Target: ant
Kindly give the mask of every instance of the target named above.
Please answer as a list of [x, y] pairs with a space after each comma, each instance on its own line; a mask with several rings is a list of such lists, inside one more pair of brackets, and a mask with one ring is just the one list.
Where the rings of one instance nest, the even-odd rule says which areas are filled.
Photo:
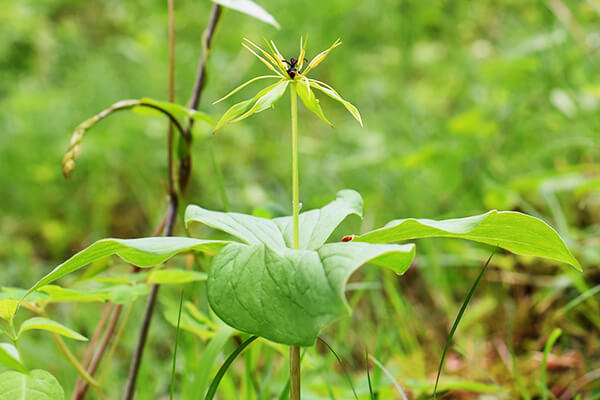
[[[296, 60], [296, 59], [292, 57], [289, 61], [285, 60], [280, 60], [288, 65], [288, 67], [287, 72], [291, 79], [294, 79], [295, 77], [298, 73], [297, 68], [296, 66], [299, 60]], [[308, 61], [305, 57], [304, 61]]]

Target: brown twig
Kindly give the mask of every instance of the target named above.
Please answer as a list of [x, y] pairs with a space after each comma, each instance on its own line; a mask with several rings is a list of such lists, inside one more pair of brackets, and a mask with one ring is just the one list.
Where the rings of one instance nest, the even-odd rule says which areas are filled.
[[[96, 353], [89, 366], [86, 366], [88, 372], [90, 376], [93, 376], [96, 371], [113, 335], [123, 307], [122, 305], [117, 305], [114, 309], [112, 313], [111, 319]], [[89, 385], [87, 381], [82, 381], [82, 383], [76, 386], [72, 399], [83, 399], [86, 393]]]
[[[105, 307], [98, 323], [96, 326], [95, 330], [86, 350], [86, 353], [82, 362], [82, 366], [87, 370], [91, 360], [94, 354], [94, 350], [96, 343], [100, 337], [104, 328], [104, 325], [113, 307], [113, 303], [108, 303]], [[73, 400], [77, 400], [79, 398], [76, 394], [80, 391], [85, 381], [79, 376], [76, 382], [74, 392], [72, 398]]]
[[[208, 24], [202, 36], [202, 51], [199, 62], [196, 76], [191, 97], [189, 103], [189, 108], [196, 110], [198, 109], [201, 96], [206, 79], [206, 64], [209, 53], [212, 47], [212, 42], [221, 14], [222, 7], [214, 2], [211, 9]], [[191, 168], [191, 158], [189, 153], [180, 157], [179, 168], [179, 182], [180, 190], [184, 191], [187, 186], [189, 180]], [[185, 128], [186, 133], [186, 137], [191, 141], [187, 143], [187, 148], [190, 149], [192, 135], [191, 130], [194, 123], [194, 119], [189, 119]]]

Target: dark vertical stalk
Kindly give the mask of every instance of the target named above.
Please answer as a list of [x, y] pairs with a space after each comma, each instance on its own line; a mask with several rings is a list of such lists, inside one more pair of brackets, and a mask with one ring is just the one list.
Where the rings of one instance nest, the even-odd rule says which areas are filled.
[[[217, 4], [213, 3], [210, 13], [208, 24], [202, 36], [202, 51], [198, 65], [196, 76], [191, 97], [188, 104], [189, 108], [197, 110], [206, 79], [206, 64], [209, 53], [212, 47], [212, 43], [215, 31], [220, 19], [222, 7]], [[190, 178], [191, 164], [191, 156], [190, 152], [191, 142], [191, 130], [195, 121], [190, 118], [185, 129], [186, 131], [187, 142], [184, 148], [187, 149], [187, 153], [181, 155], [179, 162], [179, 186], [181, 192], [185, 191]]]
[[[160, 285], [153, 284], [147, 302], [143, 320], [136, 348], [131, 361], [130, 368], [123, 397], [124, 400], [130, 400], [134, 398], [136, 384], [142, 357], [144, 349], [146, 344], [151, 321]], [[170, 201], [167, 217], [166, 225], [165, 236], [172, 236], [177, 213], [178, 203], [177, 196], [173, 194]]]

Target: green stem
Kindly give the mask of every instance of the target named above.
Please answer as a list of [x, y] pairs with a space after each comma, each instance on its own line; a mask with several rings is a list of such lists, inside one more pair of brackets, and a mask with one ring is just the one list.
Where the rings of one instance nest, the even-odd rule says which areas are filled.
[[[298, 150], [297, 105], [297, 96], [295, 83], [293, 81], [290, 85], [291, 115], [292, 143], [292, 176], [293, 218], [293, 249], [299, 249], [299, 205]], [[290, 346], [290, 400], [300, 400], [301, 396], [300, 363], [300, 350], [299, 346]]]
[[299, 189], [298, 166], [298, 140], [297, 117], [297, 97], [295, 84], [293, 82], [290, 86], [291, 110], [292, 143], [292, 185], [293, 207], [293, 249], [299, 249]]
[[93, 387], [99, 389], [100, 387], [97, 381], [91, 376], [87, 372], [72, 353], [59, 335], [55, 333], [52, 333], [52, 336], [61, 353], [62, 353], [65, 358], [73, 367], [85, 381], [89, 383]]

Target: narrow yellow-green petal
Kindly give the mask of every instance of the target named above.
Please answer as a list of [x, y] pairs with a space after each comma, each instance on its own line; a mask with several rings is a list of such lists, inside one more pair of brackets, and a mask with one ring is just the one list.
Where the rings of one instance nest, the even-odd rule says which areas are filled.
[[286, 73], [286, 69], [282, 65], [281, 61], [275, 61], [277, 60], [270, 55], [270, 54], [254, 43], [248, 39], [244, 38], [245, 41], [256, 49], [260, 51], [266, 58], [268, 60], [275, 66], [280, 68], [281, 72], [284, 74]]
[[265, 38], [263, 38], [273, 56], [277, 61], [278, 64], [283, 71], [287, 71], [287, 67], [285, 65], [282, 61], [283, 60], [283, 56], [277, 52], [275, 50], [269, 41]]
[[269, 90], [264, 93], [258, 98], [253, 106], [246, 112], [242, 115], [232, 120], [231, 123], [234, 123], [244, 119], [252, 115], [253, 114], [258, 113], [272, 107], [275, 102], [282, 96], [286, 89], [290, 81], [289, 79], [285, 79], [280, 81], [272, 86]]
[[250, 108], [252, 105], [254, 103], [263, 96], [276, 86], [280, 82], [277, 82], [262, 89], [252, 98], [238, 103], [229, 108], [217, 123], [212, 133], [214, 133], [219, 129], [226, 124], [230, 122]]
[[338, 38], [328, 49], [323, 51], [313, 58], [310, 62], [304, 74], [306, 74], [312, 69], [322, 62], [326, 57], [329, 53], [329, 52], [342, 43], [340, 39]]
[[313, 79], [308, 79], [311, 86], [319, 90], [327, 95], [333, 99], [343, 104], [344, 106], [359, 123], [363, 128], [363, 122], [359, 110], [352, 104], [341, 97], [338, 92], [329, 85], [323, 82]]
[[270, 63], [262, 57], [259, 55], [247, 45], [244, 43], [241, 44], [254, 55], [270, 69], [274, 72], [280, 77], [283, 78], [283, 75]]
[[246, 86], [258, 80], [270, 78], [275, 78], [279, 80], [280, 76], [270, 75], [265, 75], [263, 76], [259, 76], [252, 79], [239, 86], [230, 92], [225, 96], [221, 98], [214, 102], [212, 104], [216, 104], [226, 99], [240, 90]]
[[306, 45], [308, 38], [308, 34], [304, 40], [301, 36], [300, 47], [300, 52], [298, 60], [298, 71], [299, 73], [304, 63], [304, 59], [306, 56]]
[[332, 123], [325, 116], [318, 100], [313, 92], [310, 88], [310, 84], [307, 78], [304, 78], [296, 83], [296, 88], [298, 95], [303, 103], [309, 110], [315, 114], [332, 128], [334, 127]]

